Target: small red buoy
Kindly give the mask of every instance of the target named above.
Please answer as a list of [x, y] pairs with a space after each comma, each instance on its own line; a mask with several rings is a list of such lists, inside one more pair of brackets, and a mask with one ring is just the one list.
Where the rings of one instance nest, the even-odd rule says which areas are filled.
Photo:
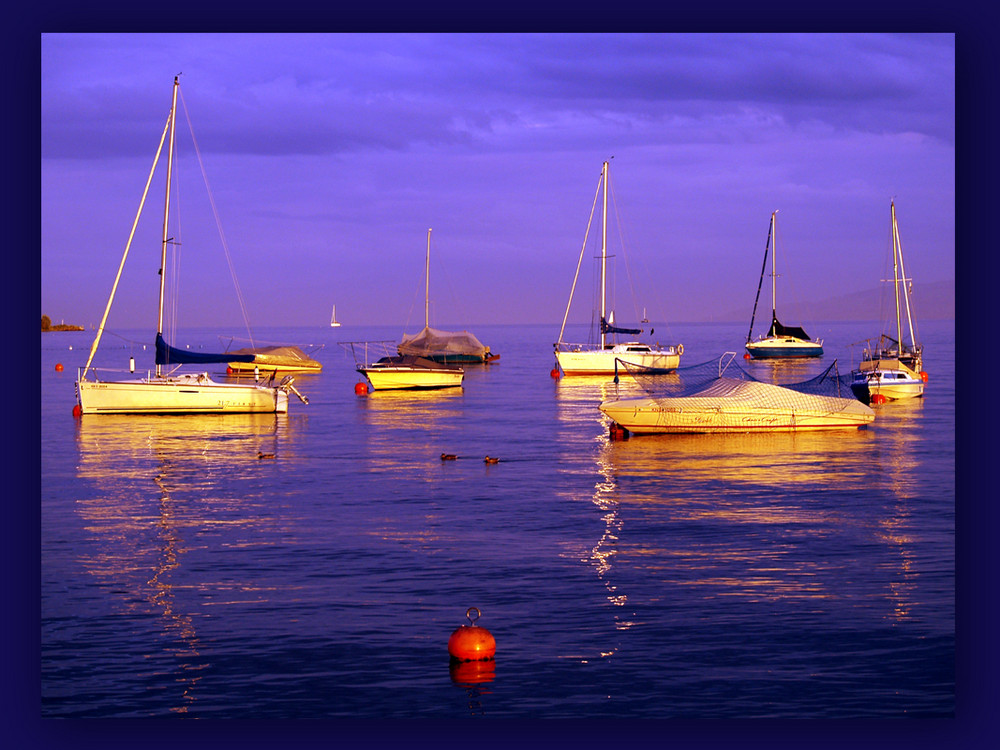
[[921, 371], [920, 375], [921, 379], [924, 383], [928, 382], [928, 373], [925, 371]]
[[355, 386], [355, 393], [358, 395], [366, 395], [368, 392], [368, 387], [366, 383], [362, 382], [358, 382]]
[[226, 371], [227, 375], [232, 375], [234, 371], [232, 367], [231, 366], [227, 366]]
[[554, 379], [558, 379], [561, 375], [560, 371], [558, 367], [554, 367], [550, 372], [550, 376]]
[[55, 371], [60, 372], [62, 372], [64, 368], [62, 364], [58, 362], [55, 366]]
[[82, 414], [82, 409], [80, 405], [76, 404], [73, 408], [72, 413], [75, 418], [79, 418]]
[[612, 441], [628, 440], [630, 434], [628, 430], [622, 426], [613, 422], [609, 429], [609, 436]]
[[750, 360], [751, 358], [751, 356], [749, 352], [743, 355], [743, 358], [746, 360]]
[[477, 661], [492, 660], [495, 656], [496, 645], [494, 637], [487, 629], [474, 625], [481, 613], [477, 607], [470, 607], [467, 611], [467, 617], [471, 625], [463, 625], [456, 629], [451, 635], [448, 642], [448, 651], [453, 662]]
[[877, 405], [884, 404], [888, 401], [885, 395], [879, 394], [874, 394], [871, 398], [871, 403]]

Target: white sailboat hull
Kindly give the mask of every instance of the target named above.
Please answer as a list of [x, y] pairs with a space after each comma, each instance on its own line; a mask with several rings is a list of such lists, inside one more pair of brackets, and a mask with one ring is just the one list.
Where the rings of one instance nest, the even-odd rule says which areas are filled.
[[864, 360], [854, 374], [852, 389], [857, 397], [864, 400], [873, 401], [879, 395], [885, 400], [899, 400], [920, 397], [924, 394], [924, 381], [921, 373], [908, 367], [897, 359]]
[[780, 387], [762, 383], [739, 383], [728, 387], [729, 392], [721, 395], [700, 395], [670, 398], [636, 398], [606, 401], [599, 406], [600, 410], [619, 425], [636, 434], [786, 432], [843, 428], [859, 428], [874, 421], [874, 411], [856, 399], [800, 394]]
[[426, 389], [461, 387], [464, 377], [464, 371], [459, 368], [426, 368], [401, 365], [383, 366], [372, 365], [368, 367], [359, 367], [358, 371], [364, 375], [374, 390]]
[[563, 345], [571, 348], [557, 349], [555, 353], [557, 362], [565, 375], [596, 375], [615, 374], [617, 361], [617, 371], [622, 374], [626, 373], [621, 362], [643, 367], [664, 370], [676, 370], [679, 365], [681, 355], [675, 347], [660, 349], [653, 349], [644, 345], [622, 344], [603, 349], [569, 345]]
[[211, 380], [206, 373], [171, 377], [154, 377], [123, 381], [100, 381], [78, 380], [77, 385], [78, 401], [82, 414], [153, 414], [230, 413], [285, 413], [288, 409], [288, 394], [283, 389], [257, 384], [239, 384], [221, 383]]

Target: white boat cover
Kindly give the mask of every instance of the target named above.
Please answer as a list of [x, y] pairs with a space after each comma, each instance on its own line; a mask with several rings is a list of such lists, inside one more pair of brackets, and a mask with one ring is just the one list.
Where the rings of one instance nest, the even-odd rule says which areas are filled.
[[412, 335], [404, 334], [398, 348], [399, 355], [411, 355], [424, 357], [445, 355], [460, 356], [473, 356], [479, 358], [485, 358], [489, 351], [473, 334], [467, 331], [449, 332], [428, 327], [422, 329], [419, 333]]

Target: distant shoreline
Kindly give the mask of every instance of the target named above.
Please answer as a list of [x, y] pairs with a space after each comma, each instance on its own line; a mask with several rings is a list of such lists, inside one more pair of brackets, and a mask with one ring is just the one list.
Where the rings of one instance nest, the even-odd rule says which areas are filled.
[[59, 324], [55, 325], [52, 325], [46, 328], [41, 328], [42, 332], [61, 331], [83, 331], [86, 329], [82, 326], [63, 324]]

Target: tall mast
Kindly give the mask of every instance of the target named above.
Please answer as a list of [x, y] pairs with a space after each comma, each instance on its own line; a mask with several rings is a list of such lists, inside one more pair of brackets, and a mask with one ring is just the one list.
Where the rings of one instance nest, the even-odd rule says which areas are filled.
[[600, 316], [601, 322], [600, 326], [601, 332], [601, 350], [606, 347], [606, 270], [607, 248], [607, 204], [609, 163], [605, 161], [602, 168], [603, 194], [602, 223], [601, 278], [600, 276], [601, 295]]
[[[179, 85], [179, 76], [175, 76], [172, 92], [172, 99], [169, 120], [169, 138], [163, 229], [161, 251], [160, 275], [157, 334], [162, 335], [163, 329], [165, 278], [167, 247], [169, 241], [168, 234], [168, 221], [172, 170], [174, 155], [175, 133], [175, 123], [177, 92]], [[156, 363], [156, 375], [161, 376], [161, 365]]]
[[427, 235], [426, 265], [425, 270], [425, 327], [429, 327], [429, 266], [430, 244], [431, 228], [429, 228]]
[[898, 264], [898, 233], [895, 214], [894, 201], [891, 201], [891, 220], [894, 281], [895, 304], [897, 329], [897, 341], [899, 349], [899, 354], [903, 353], [901, 318], [899, 292], [899, 284], [900, 282]]
[[771, 250], [772, 264], [772, 322], [776, 317], [776, 277], [775, 266], [776, 244], [776, 218], [777, 209], [771, 214], [771, 234], [772, 246]]

